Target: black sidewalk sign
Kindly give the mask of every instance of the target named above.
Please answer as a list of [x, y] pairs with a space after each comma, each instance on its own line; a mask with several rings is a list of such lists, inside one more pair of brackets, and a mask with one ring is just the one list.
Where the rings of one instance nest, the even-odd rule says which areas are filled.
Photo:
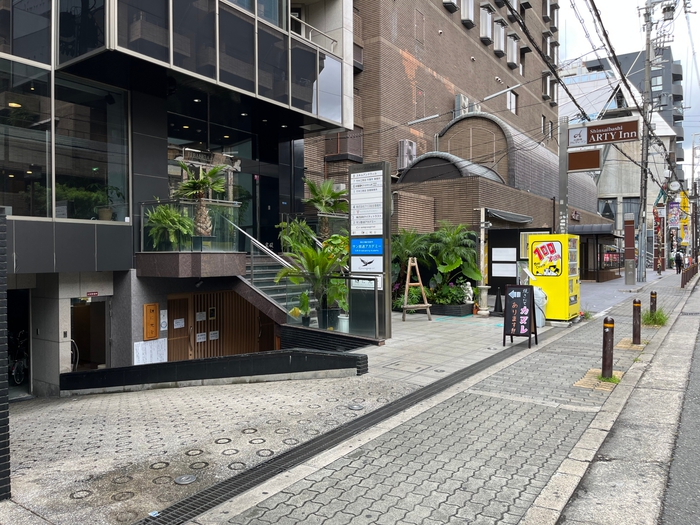
[[503, 346], [506, 344], [506, 336], [510, 336], [512, 342], [514, 337], [528, 337], [528, 348], [531, 348], [531, 338], [533, 334], [535, 339], [535, 344], [538, 344], [537, 329], [535, 318], [534, 293], [533, 286], [519, 285], [507, 285], [505, 296]]

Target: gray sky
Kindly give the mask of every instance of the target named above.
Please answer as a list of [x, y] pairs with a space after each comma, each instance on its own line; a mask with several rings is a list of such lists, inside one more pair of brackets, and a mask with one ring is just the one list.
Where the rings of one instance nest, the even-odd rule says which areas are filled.
[[[680, 60], [683, 67], [684, 107], [684, 141], [685, 159], [683, 165], [686, 180], [691, 178], [691, 148], [695, 132], [696, 156], [695, 174], [700, 178], [700, 84], [697, 71], [693, 63], [700, 63], [700, 58], [697, 53], [700, 49], [700, 17], [697, 13], [689, 15], [690, 25], [693, 31], [693, 42], [696, 53], [694, 61], [691, 46], [691, 40], [682, 1], [677, 2], [674, 20], [664, 23], [660, 1], [653, 10], [653, 20], [659, 23], [651, 37], [659, 36], [659, 28], [665, 32], [665, 40], [672, 48], [674, 61]], [[595, 59], [594, 47], [603, 47], [588, 6], [588, 2], [581, 0], [559, 0], [561, 10], [558, 37], [561, 45], [560, 52], [560, 61], [584, 56], [588, 59]], [[616, 55], [643, 50], [645, 46], [644, 21], [639, 7], [647, 4], [644, 0], [595, 0]], [[581, 24], [572, 7], [573, 2], [585, 25]], [[690, 7], [697, 12], [700, 8], [700, 0], [694, 0], [695, 5]], [[598, 51], [599, 56], [608, 56], [603, 48]], [[586, 37], [584, 26], [590, 37], [591, 43]]]

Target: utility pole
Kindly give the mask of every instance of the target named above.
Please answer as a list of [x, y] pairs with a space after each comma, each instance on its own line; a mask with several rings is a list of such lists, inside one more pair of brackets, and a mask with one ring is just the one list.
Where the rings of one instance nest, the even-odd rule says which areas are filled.
[[649, 158], [649, 135], [650, 131], [648, 126], [651, 88], [651, 32], [653, 27], [652, 14], [652, 0], [647, 0], [644, 13], [646, 42], [645, 47], [645, 72], [642, 111], [643, 122], [642, 139], [641, 177], [640, 188], [640, 207], [639, 211], [637, 281], [646, 282], [646, 217], [648, 156]]

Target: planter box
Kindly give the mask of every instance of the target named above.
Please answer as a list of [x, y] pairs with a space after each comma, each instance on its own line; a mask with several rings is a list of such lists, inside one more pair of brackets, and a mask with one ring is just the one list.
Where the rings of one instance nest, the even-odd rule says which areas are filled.
[[[430, 311], [432, 315], [443, 316], [457, 316], [462, 317], [474, 314], [473, 313], [473, 303], [467, 303], [469, 304], [451, 305], [435, 305], [431, 306]], [[425, 313], [425, 310], [421, 311]]]
[[[458, 316], [462, 317], [464, 316], [473, 315], [473, 307], [474, 303], [466, 303], [468, 304], [454, 305], [433, 305], [430, 307], [431, 315], [448, 316]], [[427, 310], [423, 309], [412, 311], [412, 313], [425, 314]], [[401, 313], [403, 309], [399, 308], [392, 308], [392, 311]], [[411, 309], [407, 309], [407, 313], [411, 313]]]

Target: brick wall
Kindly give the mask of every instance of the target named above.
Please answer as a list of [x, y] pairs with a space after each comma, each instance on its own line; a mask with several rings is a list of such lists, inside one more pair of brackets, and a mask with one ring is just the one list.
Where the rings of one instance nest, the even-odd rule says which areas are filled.
[[[542, 98], [541, 76], [547, 65], [534, 51], [526, 54], [524, 75], [506, 65], [506, 57], [495, 56], [493, 45], [484, 45], [479, 38], [479, 2], [474, 0], [477, 26], [468, 30], [461, 22], [461, 12], [449, 13], [440, 0], [395, 0], [389, 3], [372, 0], [354, 0], [354, 12], [357, 42], [363, 48], [364, 70], [354, 76], [355, 103], [355, 125], [360, 127], [364, 140], [363, 159], [364, 163], [389, 161], [395, 171], [399, 139], [416, 141], [418, 155], [434, 150], [434, 138], [453, 118], [455, 94], [464, 94], [472, 101], [479, 101], [510, 86], [522, 84], [517, 90], [519, 111], [515, 115], [507, 109], [506, 95], [500, 95], [482, 103], [481, 110], [496, 115], [521, 134], [536, 142], [543, 140], [542, 117], [557, 124], [557, 110]], [[469, 131], [470, 136], [440, 137], [440, 149], [494, 168], [512, 185], [516, 185], [509, 175], [505, 141], [493, 122], [483, 121], [484, 125]], [[312, 137], [305, 142], [307, 174], [337, 178], [348, 165], [336, 162], [324, 163], [323, 137]], [[532, 2], [532, 8], [522, 11], [527, 27], [536, 40], [549, 25], [542, 18], [542, 2]], [[527, 37], [516, 23], [508, 21], [508, 9], [492, 4], [496, 11], [494, 18], [502, 17], [508, 23], [507, 32], [516, 32], [526, 44]], [[407, 127], [407, 122], [432, 114], [440, 117]], [[548, 139], [542, 144], [551, 152], [556, 152], [556, 140]], [[470, 157], [461, 154], [470, 149]]]
[[433, 226], [435, 222], [434, 216], [435, 210], [435, 199], [429, 196], [406, 192], [398, 191], [392, 194], [394, 212], [391, 218], [391, 223], [392, 233], [397, 233], [402, 230], [415, 230], [419, 233], [430, 233], [434, 230]]
[[6, 222], [5, 209], [0, 206], [0, 500], [11, 498], [10, 475], [9, 409], [8, 402], [8, 357], [7, 334], [7, 255], [6, 232]]
[[[432, 219], [432, 229], [437, 228], [440, 220], [446, 220], [454, 224], [461, 223], [469, 225], [473, 229], [479, 229], [480, 213], [478, 209], [483, 207], [509, 211], [532, 217], [534, 221], [523, 225], [490, 218], [494, 228], [551, 228], [558, 223], [558, 207], [552, 200], [479, 177], [466, 177], [461, 179], [438, 180], [419, 183], [395, 184], [394, 189], [404, 196], [395, 202], [394, 216], [398, 216], [398, 221], [404, 220], [418, 231], [428, 231]], [[573, 224], [599, 224], [612, 222], [596, 214], [575, 208], [581, 215], [581, 222], [569, 221]], [[418, 203], [426, 202], [426, 197], [434, 200], [434, 214], [431, 218], [428, 213], [417, 214]]]

